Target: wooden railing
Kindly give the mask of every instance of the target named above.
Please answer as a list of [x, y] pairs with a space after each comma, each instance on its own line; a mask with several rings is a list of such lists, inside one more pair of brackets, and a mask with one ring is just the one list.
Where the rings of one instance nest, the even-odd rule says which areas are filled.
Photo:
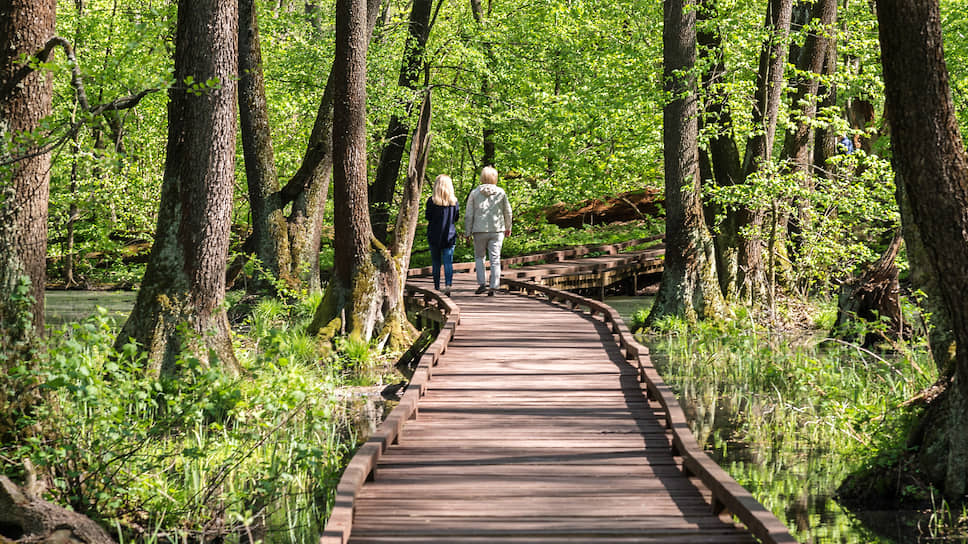
[[[511, 267], [536, 263], [551, 263], [592, 254], [605, 254], [614, 255], [628, 248], [662, 240], [663, 236], [659, 235], [646, 238], [637, 239], [611, 244], [584, 246], [577, 246], [569, 248], [506, 258], [501, 260], [502, 270], [508, 271]], [[475, 268], [475, 262], [453, 263], [454, 272], [473, 272]], [[433, 274], [430, 266], [421, 268], [410, 269], [407, 276], [425, 276]]]
[[568, 304], [571, 309], [586, 308], [592, 316], [599, 315], [610, 328], [616, 341], [624, 353], [625, 359], [637, 367], [640, 382], [645, 389], [648, 399], [659, 403], [665, 413], [666, 427], [669, 434], [673, 455], [681, 457], [683, 471], [698, 478], [711, 493], [713, 511], [717, 514], [726, 511], [742, 522], [755, 537], [765, 544], [790, 544], [798, 542], [789, 532], [785, 525], [768, 510], [703, 451], [690, 429], [686, 418], [675, 395], [667, 385], [652, 364], [648, 348], [638, 342], [617, 312], [607, 304], [571, 293], [533, 283], [501, 278], [502, 282], [511, 289], [523, 292], [530, 296], [544, 296], [552, 302]]
[[450, 341], [454, 338], [460, 319], [460, 308], [449, 298], [430, 290], [406, 284], [405, 296], [409, 305], [420, 308], [427, 318], [439, 320], [439, 331], [436, 338], [422, 354], [411, 379], [399, 403], [359, 449], [347, 466], [337, 486], [334, 506], [319, 544], [345, 544], [348, 540], [352, 527], [356, 498], [365, 482], [373, 480], [377, 463], [387, 447], [398, 442], [399, 435], [406, 421], [416, 417], [420, 398], [424, 395], [435, 365], [445, 352]]

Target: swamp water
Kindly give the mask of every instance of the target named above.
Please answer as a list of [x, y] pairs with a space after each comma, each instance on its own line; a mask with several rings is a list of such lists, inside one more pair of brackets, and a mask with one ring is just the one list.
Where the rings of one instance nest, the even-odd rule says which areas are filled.
[[[833, 498], [837, 488], [848, 473], [852, 460], [841, 458], [806, 442], [794, 443], [782, 436], [782, 429], [761, 434], [778, 438], [772, 442], [745, 443], [735, 433], [738, 427], [737, 418], [747, 408], [744, 397], [731, 398], [716, 391], [714, 383], [675, 383], [670, 376], [667, 381], [677, 393], [694, 433], [711, 457], [787, 525], [796, 538], [805, 543], [869, 544], [904, 544], [918, 542], [944, 542], [918, 529], [916, 519], [904, 512], [848, 512]], [[654, 297], [609, 297], [605, 300], [630, 324], [634, 311], [651, 307]], [[660, 353], [652, 351], [653, 362], [663, 376], [669, 376], [669, 361]], [[643, 343], [654, 344], [646, 338], [640, 338]]]

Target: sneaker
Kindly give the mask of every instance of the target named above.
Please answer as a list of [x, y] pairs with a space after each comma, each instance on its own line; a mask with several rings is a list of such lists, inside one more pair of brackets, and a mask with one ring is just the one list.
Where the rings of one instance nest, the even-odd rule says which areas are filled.
[[451, 288], [446, 286], [443, 292], [444, 295], [449, 297], [451, 294]]
[[494, 296], [495, 294], [495, 290], [492, 288], [493, 289], [489, 289], [487, 295], [490, 296]]
[[488, 289], [489, 288], [485, 285], [480, 285], [475, 292], [475, 294], [481, 294], [485, 293]]

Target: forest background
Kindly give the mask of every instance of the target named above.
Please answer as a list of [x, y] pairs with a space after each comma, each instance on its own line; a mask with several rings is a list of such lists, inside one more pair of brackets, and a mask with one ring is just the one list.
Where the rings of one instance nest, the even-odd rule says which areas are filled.
[[[41, 369], [7, 358], [8, 376], [24, 372], [31, 391], [65, 396], [62, 404], [41, 404], [3, 430], [22, 437], [47, 417], [53, 425], [3, 450], [4, 472], [23, 480], [40, 475], [51, 497], [85, 514], [114, 521], [121, 534], [237, 532], [249, 527], [282, 527], [308, 535], [324, 516], [326, 496], [351, 441], [332, 388], [372, 358], [370, 339], [335, 338], [323, 372], [311, 371], [323, 346], [311, 335], [286, 334], [306, 328], [324, 299], [320, 290], [334, 266], [334, 209], [324, 190], [320, 262], [305, 262], [288, 282], [264, 262], [243, 259], [255, 222], [251, 170], [241, 130], [235, 145], [230, 212], [233, 279], [249, 291], [275, 292], [280, 298], [248, 300], [233, 316], [233, 327], [251, 335], [236, 342], [239, 365], [253, 381], [241, 382], [189, 354], [177, 356], [177, 380], [136, 378], [144, 358], [104, 315], [65, 332], [66, 343], [29, 356], [45, 362]], [[647, 188], [663, 190], [663, 110], [670, 101], [663, 79], [663, 13], [656, 2], [396, 2], [385, 0], [379, 7], [367, 58], [365, 141], [372, 221], [391, 226], [402, 195], [406, 167], [391, 172], [389, 187], [376, 181], [394, 134], [410, 134], [427, 95], [434, 104], [426, 175], [451, 174], [461, 201], [474, 185], [481, 165], [496, 163], [519, 218], [508, 250], [523, 251], [606, 235], [589, 228], [575, 235], [543, 222], [543, 208]], [[53, 80], [53, 110], [34, 134], [52, 150], [46, 270], [52, 286], [139, 286], [159, 216], [169, 134], [167, 90], [187, 88], [201, 96], [222, 83], [174, 79], [177, 7], [173, 2], [58, 1], [55, 33], [71, 44], [76, 64], [60, 51], [30, 66]], [[808, 190], [803, 172], [784, 170], [784, 137], [778, 136], [763, 166], [738, 187], [705, 187], [709, 214], [747, 204], [767, 214], [760, 237], [809, 207], [791, 242], [770, 246], [766, 296], [738, 294], [734, 302], [759, 307], [761, 319], [774, 324], [799, 320], [796, 301], [828, 296], [857, 277], [889, 247], [899, 227], [876, 20], [871, 4], [844, 0], [825, 31], [810, 17], [816, 3], [798, 2], [792, 8], [776, 123], [779, 136], [809, 126], [813, 174], [825, 180], [821, 191]], [[260, 133], [272, 135], [271, 167], [283, 187], [299, 175], [309, 156], [334, 56], [336, 24], [333, 4], [255, 1], [268, 118]], [[776, 30], [764, 17], [778, 2], [706, 2], [698, 26], [702, 45], [697, 74], [718, 73], [716, 81], [704, 82], [699, 141], [705, 151], [725, 133], [744, 150], [763, 129], [756, 108], [762, 50]], [[968, 19], [960, 1], [941, 4], [947, 63], [960, 127], [967, 127], [968, 54], [964, 34]], [[822, 74], [808, 75], [796, 60], [813, 32], [830, 39]], [[817, 81], [817, 112], [804, 113], [803, 79]], [[288, 436], [289, 457], [253, 456], [252, 451], [283, 443], [278, 433]], [[429, 21], [416, 62], [412, 19]], [[145, 418], [127, 429], [118, 424], [135, 412]], [[5, 148], [4, 169], [15, 166], [13, 146]], [[127, 393], [112, 403], [103, 393], [119, 387]], [[853, 142], [854, 154], [835, 146], [844, 135]], [[629, 236], [658, 228], [654, 223], [629, 228]], [[723, 97], [730, 113], [729, 122], [715, 105]], [[247, 465], [248, 473], [231, 473], [225, 467]], [[159, 392], [168, 400], [162, 410], [154, 400]], [[98, 111], [98, 103], [125, 106]], [[409, 142], [400, 149], [407, 165]], [[87, 107], [77, 91], [82, 80]], [[228, 438], [214, 448], [215, 434]], [[299, 521], [273, 525], [281, 517]]]

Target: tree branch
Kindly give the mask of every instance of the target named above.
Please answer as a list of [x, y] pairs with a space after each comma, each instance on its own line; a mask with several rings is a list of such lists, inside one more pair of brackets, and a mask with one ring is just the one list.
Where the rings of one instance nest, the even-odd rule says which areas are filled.
[[[118, 98], [108, 103], [91, 106], [88, 100], [80, 68], [74, 49], [68, 40], [58, 35], [49, 40], [41, 50], [33, 56], [41, 62], [47, 62], [55, 49], [59, 47], [64, 50], [71, 73], [71, 85], [75, 90], [77, 101], [83, 112], [96, 116], [109, 111], [116, 111], [135, 108], [146, 95], [161, 91], [157, 88], [150, 88], [124, 97]], [[0, 157], [0, 166], [6, 166], [30, 158], [48, 153], [62, 145], [76, 134], [86, 121], [82, 120], [71, 123], [70, 127], [64, 135], [47, 144], [22, 155]], [[6, 96], [18, 85], [36, 69], [28, 62], [22, 65], [0, 91], [0, 96]]]

